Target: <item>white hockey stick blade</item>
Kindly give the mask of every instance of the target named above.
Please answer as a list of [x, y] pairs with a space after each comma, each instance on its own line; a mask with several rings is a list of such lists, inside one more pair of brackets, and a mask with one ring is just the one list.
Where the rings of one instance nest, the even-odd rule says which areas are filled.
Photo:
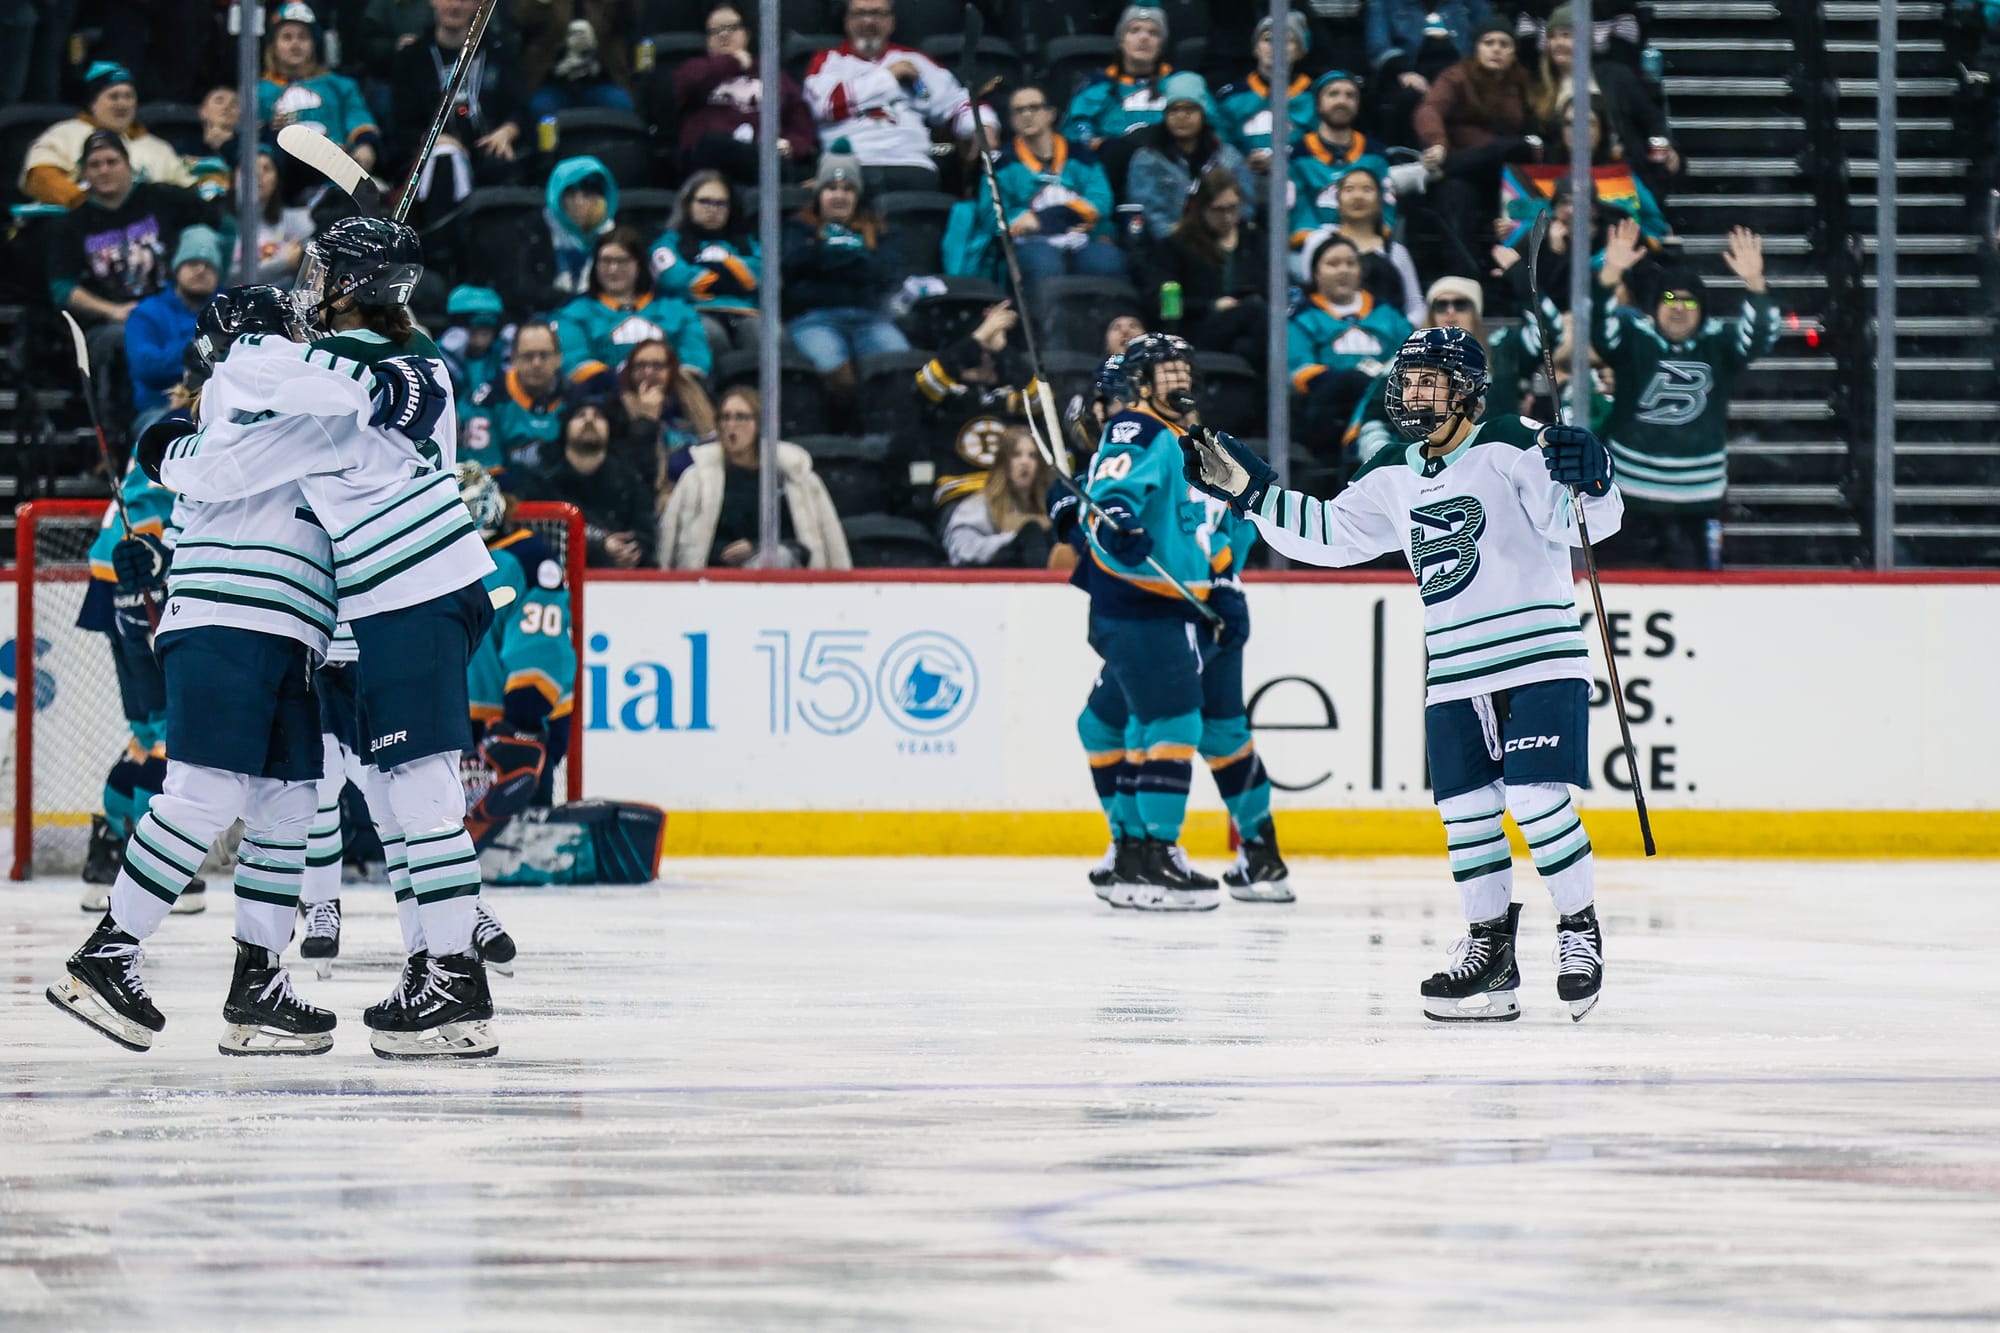
[[89, 377], [89, 363], [87, 346], [84, 334], [79, 324], [67, 310], [59, 311], [68, 329], [73, 349], [74, 360], [87, 383]]
[[378, 216], [382, 213], [380, 192], [366, 170], [350, 155], [327, 135], [303, 124], [294, 123], [279, 131], [277, 141], [280, 148], [295, 159], [317, 170], [336, 186], [356, 201], [367, 215]]
[[496, 610], [502, 609], [512, 604], [516, 600], [518, 595], [515, 589], [505, 585], [489, 589], [489, 597], [492, 607]]

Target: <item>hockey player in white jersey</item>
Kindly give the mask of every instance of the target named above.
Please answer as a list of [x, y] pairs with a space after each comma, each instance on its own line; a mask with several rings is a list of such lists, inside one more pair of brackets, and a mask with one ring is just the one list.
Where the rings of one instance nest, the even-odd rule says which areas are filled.
[[1224, 432], [1199, 427], [1184, 439], [1187, 479], [1249, 517], [1276, 552], [1312, 564], [1344, 567], [1401, 549], [1415, 574], [1425, 608], [1427, 675], [1426, 737], [1432, 782], [1468, 927], [1451, 966], [1421, 985], [1425, 1015], [1441, 1021], [1491, 1021], [1518, 1018], [1516, 936], [1520, 908], [1512, 900], [1511, 858], [1502, 817], [1511, 810], [1558, 912], [1557, 993], [1579, 1020], [1596, 1004], [1602, 983], [1602, 940], [1594, 908], [1592, 849], [1568, 789], [1588, 782], [1588, 703], [1593, 674], [1574, 596], [1570, 551], [1581, 544], [1576, 506], [1582, 504], [1595, 539], [1616, 533], [1623, 510], [1607, 449], [1587, 430], [1508, 415], [1478, 424], [1489, 376], [1480, 343], [1464, 330], [1428, 328], [1411, 335], [1395, 356], [1386, 390], [1386, 410], [1408, 447], [1383, 449], [1330, 501], [1279, 488], [1269, 465]]
[[335, 223], [309, 241], [293, 294], [315, 340], [291, 364], [259, 363], [265, 402], [286, 403], [291, 381], [310, 368], [376, 384], [381, 407], [373, 416], [301, 444], [271, 432], [265, 440], [168, 481], [184, 494], [220, 501], [296, 482], [331, 539], [340, 618], [353, 625], [361, 672], [359, 692], [371, 810], [389, 823], [382, 831], [393, 886], [410, 891], [399, 907], [410, 957], [392, 995], [364, 1012], [373, 1047], [383, 1058], [491, 1056], [497, 1050], [486, 971], [472, 944], [480, 877], [477, 855], [464, 827], [465, 799], [457, 765], [470, 740], [466, 665], [493, 612], [482, 582], [494, 566], [455, 485], [456, 430], [446, 372], [435, 346], [412, 326], [405, 303], [423, 273], [420, 245], [411, 229], [385, 219], [357, 217]]
[[[175, 503], [177, 541], [155, 643], [165, 676], [167, 769], [161, 791], [134, 829], [104, 917], [48, 994], [51, 1002], [128, 1048], [145, 1051], [166, 1021], [146, 992], [141, 944], [171, 911], [214, 839], [241, 816], [246, 826], [235, 874], [237, 956], [220, 1047], [224, 1054], [317, 1054], [331, 1048], [335, 1015], [298, 999], [278, 958], [291, 938], [320, 758], [312, 671], [335, 623], [335, 584], [329, 536], [304, 513], [302, 490], [293, 482], [224, 501]], [[290, 445], [341, 416], [366, 418], [374, 408], [366, 387], [342, 376], [317, 371], [289, 387], [287, 415], [276, 423], [246, 371], [257, 329], [275, 331], [270, 341], [295, 363], [300, 349], [283, 334], [301, 332], [286, 294], [264, 286], [219, 295], [199, 317], [196, 345], [214, 369], [198, 407], [201, 429], [185, 421], [163, 421], [144, 434], [135, 453], [148, 476], [178, 490], [161, 470], [167, 455], [224, 454], [252, 428]], [[165, 562], [158, 544], [130, 536], [114, 549], [113, 561], [130, 580]]]

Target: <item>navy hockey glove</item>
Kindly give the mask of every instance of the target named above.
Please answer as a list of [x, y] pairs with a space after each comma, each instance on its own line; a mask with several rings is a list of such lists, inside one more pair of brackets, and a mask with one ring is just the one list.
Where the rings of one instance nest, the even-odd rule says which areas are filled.
[[196, 433], [196, 427], [187, 420], [169, 417], [154, 422], [142, 433], [136, 446], [136, 459], [142, 471], [156, 484], [160, 483], [160, 468], [171, 445], [187, 435]]
[[1196, 426], [1183, 436], [1184, 476], [1191, 485], [1216, 498], [1227, 502], [1238, 515], [1246, 514], [1259, 505], [1268, 489], [1277, 479], [1276, 471], [1246, 446], [1226, 433], [1206, 426]]
[[1240, 585], [1232, 582], [1219, 582], [1211, 585], [1207, 604], [1223, 621], [1216, 631], [1216, 641], [1221, 648], [1226, 649], [1246, 643], [1250, 635], [1250, 618], [1245, 595]]
[[375, 384], [370, 394], [376, 405], [368, 424], [380, 428], [397, 430], [413, 441], [428, 439], [449, 404], [449, 393], [426, 360], [415, 355], [389, 358], [374, 365]]
[[478, 752], [490, 772], [491, 783], [471, 814], [489, 823], [515, 815], [531, 806], [546, 763], [547, 753], [546, 733], [516, 728], [502, 721], [494, 724], [479, 743]]
[[1093, 531], [1100, 546], [1116, 560], [1129, 565], [1141, 564], [1151, 555], [1154, 547], [1153, 539], [1139, 524], [1137, 516], [1126, 501], [1114, 498], [1099, 506], [1102, 516]]
[[1565, 425], [1544, 427], [1540, 435], [1544, 460], [1550, 474], [1557, 483], [1574, 487], [1584, 494], [1593, 497], [1601, 497], [1609, 493], [1613, 474], [1611, 456], [1601, 442], [1587, 428]]
[[131, 535], [116, 543], [111, 555], [119, 593], [131, 596], [156, 591], [165, 586], [168, 552], [160, 538], [142, 533]]
[[1058, 541], [1065, 542], [1071, 541], [1082, 512], [1082, 503], [1073, 488], [1061, 482], [1052, 482], [1045, 494], [1045, 507], [1054, 535]]

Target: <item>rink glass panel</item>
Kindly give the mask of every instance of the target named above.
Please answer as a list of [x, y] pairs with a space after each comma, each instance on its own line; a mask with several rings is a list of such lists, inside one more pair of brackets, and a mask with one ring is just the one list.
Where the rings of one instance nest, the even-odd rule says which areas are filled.
[[[89, 580], [88, 552], [109, 507], [106, 500], [45, 500], [23, 506], [17, 513], [17, 617], [11, 663], [11, 699], [3, 712], [14, 733], [0, 749], [0, 797], [13, 832], [12, 878], [78, 872], [84, 862], [91, 816], [101, 809], [103, 778], [130, 741], [108, 644], [103, 634], [79, 629], [76, 624]], [[572, 602], [570, 631], [580, 665], [583, 655], [584, 548], [582, 515], [567, 504], [534, 503], [519, 505], [515, 517], [549, 544], [565, 566]], [[583, 788], [581, 670], [580, 666], [569, 753], [554, 778], [558, 799], [580, 799]], [[20, 706], [32, 696], [33, 710]]]

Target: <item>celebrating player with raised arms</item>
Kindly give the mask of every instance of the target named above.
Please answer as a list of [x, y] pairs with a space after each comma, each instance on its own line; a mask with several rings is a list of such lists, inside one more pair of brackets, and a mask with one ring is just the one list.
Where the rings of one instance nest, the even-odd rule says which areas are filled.
[[1558, 912], [1557, 991], [1578, 1020], [1597, 1002], [1602, 976], [1602, 940], [1594, 908], [1592, 849], [1568, 789], [1587, 782], [1591, 664], [1576, 605], [1569, 552], [1580, 543], [1578, 504], [1598, 537], [1615, 533], [1623, 510], [1606, 449], [1588, 430], [1505, 415], [1477, 425], [1489, 375], [1479, 342], [1463, 330], [1431, 328], [1415, 332], [1395, 355], [1386, 400], [1389, 416], [1408, 446], [1381, 450], [1332, 501], [1279, 488], [1270, 466], [1227, 434], [1200, 426], [1187, 437], [1188, 480], [1248, 517], [1277, 552], [1315, 565], [1352, 565], [1401, 549], [1417, 578], [1424, 606], [1428, 665], [1426, 735], [1432, 781], [1468, 926], [1452, 966], [1421, 985], [1425, 1013], [1440, 1022], [1517, 1018], [1516, 925], [1504, 814], [1511, 810]]

